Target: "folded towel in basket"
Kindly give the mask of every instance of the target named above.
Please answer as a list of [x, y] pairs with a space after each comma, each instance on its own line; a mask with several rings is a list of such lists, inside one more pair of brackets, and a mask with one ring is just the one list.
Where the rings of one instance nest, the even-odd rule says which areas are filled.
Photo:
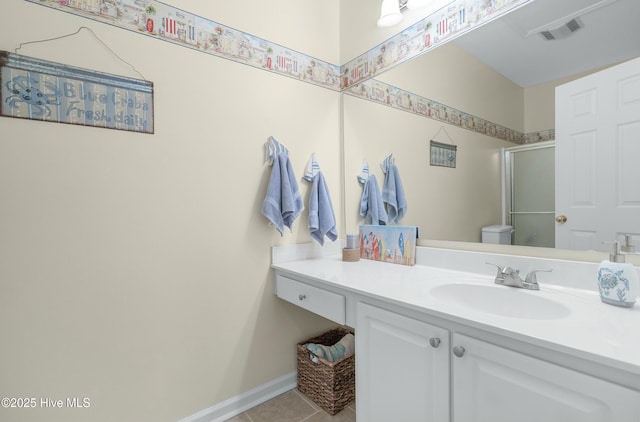
[[319, 357], [330, 362], [334, 362], [353, 354], [355, 350], [355, 339], [354, 335], [349, 333], [345, 335], [342, 339], [332, 346], [328, 346], [320, 344], [310, 343], [304, 346], [311, 352], [310, 357], [313, 362], [317, 363]]
[[291, 230], [292, 223], [300, 214], [304, 207], [295, 176], [288, 155], [283, 152], [279, 152], [274, 159], [266, 196], [263, 202], [262, 213], [278, 230], [282, 236], [285, 226]]

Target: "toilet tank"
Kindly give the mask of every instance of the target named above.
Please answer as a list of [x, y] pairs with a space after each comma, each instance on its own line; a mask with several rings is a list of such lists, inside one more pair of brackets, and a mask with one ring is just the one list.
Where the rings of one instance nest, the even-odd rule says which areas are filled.
[[503, 244], [511, 244], [511, 235], [513, 231], [513, 227], [509, 225], [493, 225], [491, 226], [483, 227], [482, 232], [482, 243]]

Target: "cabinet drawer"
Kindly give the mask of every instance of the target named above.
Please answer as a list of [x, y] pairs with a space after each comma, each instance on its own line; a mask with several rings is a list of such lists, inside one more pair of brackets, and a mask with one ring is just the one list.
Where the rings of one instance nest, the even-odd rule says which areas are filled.
[[280, 298], [305, 309], [342, 325], [346, 324], [346, 313], [345, 296], [317, 288], [309, 285], [276, 273], [276, 295]]

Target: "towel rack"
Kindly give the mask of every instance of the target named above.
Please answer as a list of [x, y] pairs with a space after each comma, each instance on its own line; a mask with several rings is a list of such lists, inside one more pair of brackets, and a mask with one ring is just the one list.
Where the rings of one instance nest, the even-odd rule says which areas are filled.
[[285, 146], [280, 143], [272, 136], [270, 136], [265, 144], [266, 154], [265, 161], [271, 166], [275, 157], [281, 152], [283, 152], [288, 156], [288, 150]]

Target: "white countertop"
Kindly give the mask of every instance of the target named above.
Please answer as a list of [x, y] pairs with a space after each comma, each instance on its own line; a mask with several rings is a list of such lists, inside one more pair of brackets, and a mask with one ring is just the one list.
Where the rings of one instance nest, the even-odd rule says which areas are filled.
[[598, 362], [640, 376], [640, 303], [631, 308], [621, 308], [602, 303], [596, 291], [556, 285], [540, 281], [540, 290], [536, 291], [500, 286], [495, 288], [514, 289], [523, 294], [538, 295], [563, 304], [569, 309], [568, 315], [555, 319], [534, 319], [509, 317], [479, 310], [436, 297], [430, 292], [433, 287], [459, 282], [494, 285], [494, 277], [421, 265], [407, 266], [364, 260], [356, 262], [344, 262], [338, 254], [328, 257], [303, 259], [272, 264], [273, 268], [289, 275], [302, 277], [349, 292], [386, 301], [414, 310], [557, 351], [567, 353], [592, 361]]

